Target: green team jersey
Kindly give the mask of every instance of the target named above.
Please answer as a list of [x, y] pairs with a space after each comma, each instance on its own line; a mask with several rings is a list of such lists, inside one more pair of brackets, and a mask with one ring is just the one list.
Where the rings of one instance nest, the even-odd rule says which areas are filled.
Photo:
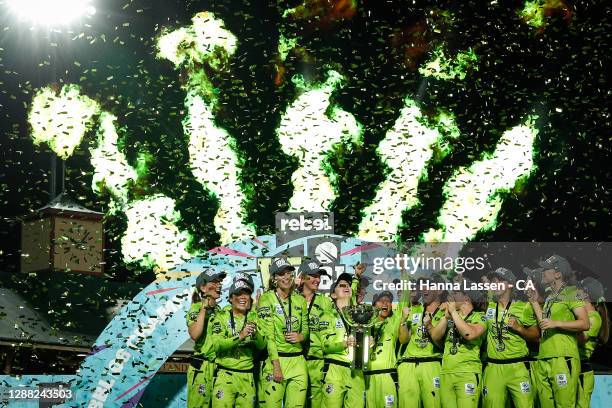
[[[473, 340], [466, 341], [456, 329], [447, 328], [445, 339], [444, 351], [441, 372], [445, 374], [452, 373], [480, 373], [482, 370], [482, 364], [480, 356], [480, 351], [484, 336], [483, 335]], [[483, 326], [486, 330], [486, 322], [484, 313], [480, 312], [472, 311], [464, 319], [465, 323], [476, 324]], [[455, 354], [452, 353], [453, 349], [457, 350]]]
[[[423, 324], [423, 305], [416, 305], [411, 308], [411, 313], [406, 321], [408, 329], [410, 330], [410, 339], [408, 344], [401, 357], [403, 358], [426, 357], [442, 357], [443, 350], [433, 343], [428, 333]], [[445, 315], [444, 311], [437, 309], [432, 315], [430, 320], [435, 327]]]
[[[513, 317], [522, 325], [526, 327], [530, 327], [537, 324], [534, 311], [530, 303], [522, 301], [513, 301], [504, 307], [496, 302], [490, 302], [486, 313], [487, 331], [487, 344], [486, 351], [488, 358], [503, 360], [529, 356], [529, 350], [526, 340], [516, 333], [510, 330], [507, 325], [509, 318]], [[502, 338], [501, 345], [499, 339], [500, 333]]]
[[[212, 344], [210, 333], [210, 322], [213, 317], [222, 310], [217, 305], [213, 309], [207, 311], [205, 318], [204, 329], [202, 335], [195, 341], [194, 354], [196, 356], [200, 355], [212, 360], [215, 358], [215, 353]], [[189, 326], [196, 321], [202, 306], [202, 302], [196, 302], [191, 305], [186, 317], [187, 326]]]
[[320, 334], [320, 319], [323, 313], [327, 310], [334, 308], [333, 301], [329, 296], [315, 293], [313, 298], [308, 306], [309, 328], [309, 333], [310, 341], [308, 349], [308, 356], [319, 358], [323, 358], [323, 352]]
[[[576, 337], [576, 333], [556, 328], [543, 330], [539, 348], [538, 359], [558, 357], [572, 357], [579, 358], [578, 346]], [[584, 302], [579, 297], [575, 286], [565, 287], [556, 295], [550, 294], [545, 301], [543, 309], [543, 318], [560, 321], [572, 321], [576, 319], [572, 310], [584, 306]]]
[[395, 345], [398, 335], [402, 313], [401, 308], [398, 308], [392, 315], [377, 323], [370, 328], [371, 341], [372, 347], [369, 360], [367, 366], [367, 370], [375, 370], [395, 368], [397, 361], [395, 350]]
[[581, 360], [588, 360], [593, 353], [598, 343], [598, 338], [602, 325], [602, 320], [600, 315], [596, 310], [588, 312], [588, 315], [590, 323], [590, 329], [586, 332], [584, 332], [585, 337], [587, 337], [587, 340], [585, 344], [579, 345], [579, 354]]
[[259, 331], [256, 331], [254, 336], [248, 336], [244, 340], [240, 340], [239, 335], [247, 322], [257, 322], [257, 315], [253, 310], [248, 313], [246, 318], [241, 316], [233, 316], [230, 310], [223, 310], [215, 315], [210, 321], [211, 329], [211, 339], [216, 355], [215, 362], [224, 367], [242, 370], [249, 370], [253, 368], [253, 364], [254, 348], [263, 349], [265, 346], [265, 342]]
[[300, 295], [293, 293], [285, 299], [281, 299], [274, 290], [270, 290], [261, 295], [258, 306], [258, 329], [265, 338], [267, 345], [267, 349], [270, 360], [277, 360], [279, 352], [288, 353], [303, 352], [303, 348], [302, 343], [293, 344], [286, 341], [284, 336], [286, 332], [300, 332], [304, 337], [303, 344], [308, 344], [309, 340], [309, 324], [306, 300]]
[[335, 306], [324, 311], [320, 318], [319, 327], [320, 325], [319, 333], [321, 341], [322, 349], [325, 358], [345, 362], [351, 363], [348, 349], [345, 344], [350, 328], [339, 313]]

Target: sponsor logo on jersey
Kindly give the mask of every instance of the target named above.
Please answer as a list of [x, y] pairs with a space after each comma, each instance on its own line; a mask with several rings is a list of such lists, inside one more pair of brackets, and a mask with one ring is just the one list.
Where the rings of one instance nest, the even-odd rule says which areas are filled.
[[531, 390], [530, 383], [527, 381], [523, 382], [520, 382], [520, 388], [522, 393], [530, 393]]
[[222, 390], [219, 390], [216, 394], [216, 398], [219, 399], [221, 399], [222, 398], [224, 394]]
[[555, 376], [557, 384], [560, 387], [564, 387], [568, 385], [567, 375], [563, 373], [561, 374], [556, 374]]
[[412, 317], [412, 324], [418, 324], [420, 322], [422, 313], [414, 313]]
[[199, 313], [200, 312], [190, 312], [189, 315], [189, 320], [191, 321], [196, 320]]
[[495, 316], [495, 309], [493, 308], [488, 308], [486, 314], [486, 318], [489, 320], [493, 320]]
[[440, 386], [440, 377], [434, 377], [433, 380], [433, 384], [434, 388], [438, 388], [439, 390]]
[[465, 383], [465, 394], [470, 395], [475, 395], [476, 391], [476, 388], [475, 384], [471, 383]]
[[279, 304], [276, 304], [275, 306], [276, 314], [280, 315], [284, 315], [283, 307]]
[[327, 394], [331, 394], [333, 392], [334, 388], [333, 384], [327, 384], [325, 390], [325, 391]]
[[336, 322], [335, 327], [336, 329], [343, 328], [343, 323], [341, 319], [337, 319]]
[[393, 395], [385, 395], [385, 406], [388, 407], [392, 406], [394, 405], [394, 401], [395, 399]]
[[273, 380], [273, 374], [269, 374], [265, 377], [266, 381], [268, 381], [269, 382]]
[[486, 395], [488, 394], [488, 390], [487, 386], [483, 386], [483, 395], [487, 396]]
[[198, 392], [200, 395], [204, 395], [206, 391], [206, 385], [204, 384], [199, 384], [198, 387]]

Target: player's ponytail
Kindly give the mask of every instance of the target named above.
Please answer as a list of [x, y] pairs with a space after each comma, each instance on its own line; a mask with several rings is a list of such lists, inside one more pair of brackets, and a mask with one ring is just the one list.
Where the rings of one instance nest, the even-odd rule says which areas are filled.
[[609, 339], [609, 329], [610, 325], [607, 307], [605, 301], [601, 301], [596, 304], [596, 308], [599, 313], [601, 317], [602, 323], [601, 329], [599, 332], [598, 339], [600, 344], [606, 344]]

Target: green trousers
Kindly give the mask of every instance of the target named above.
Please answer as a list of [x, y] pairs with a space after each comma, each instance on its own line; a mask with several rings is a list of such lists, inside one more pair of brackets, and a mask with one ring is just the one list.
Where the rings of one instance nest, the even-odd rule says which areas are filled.
[[481, 382], [480, 373], [445, 373], [441, 375], [441, 405], [445, 408], [478, 408], [481, 389]]
[[322, 402], [322, 389], [323, 371], [324, 363], [322, 359], [320, 360], [307, 360], [307, 365], [309, 380], [309, 390], [307, 398], [307, 406], [315, 408], [320, 407]]
[[440, 377], [441, 363], [437, 361], [429, 362], [406, 362], [400, 363], [398, 367], [399, 395], [399, 408], [440, 408], [441, 404], [440, 391]]
[[366, 373], [365, 377], [366, 389], [366, 408], [382, 408], [397, 407], [398, 405], [397, 392], [397, 386], [391, 374], [390, 373], [370, 374]]
[[515, 408], [529, 408], [533, 407], [533, 396], [531, 384], [530, 370], [528, 365], [522, 361], [510, 364], [504, 364], [488, 363], [484, 371], [483, 378], [483, 408], [489, 408], [504, 407], [510, 398]]
[[580, 363], [578, 359], [569, 357], [556, 357], [554, 358], [539, 360], [535, 363], [536, 368], [535, 373], [538, 386], [538, 395], [541, 408], [572, 408], [576, 406], [580, 368]]
[[212, 394], [212, 408], [228, 408], [232, 407], [247, 408], [252, 408], [255, 406], [256, 398], [254, 379], [252, 373], [245, 373], [229, 371], [220, 368], [215, 379]]
[[324, 377], [323, 390], [322, 407], [329, 408], [340, 408], [344, 407], [351, 408], [363, 408], [365, 404], [364, 394], [365, 390], [365, 382], [362, 370], [354, 370], [352, 374], [350, 368], [333, 364], [329, 364], [327, 372]]
[[206, 408], [210, 406], [212, 393], [214, 369], [214, 363], [207, 361], [203, 361], [201, 367], [197, 369], [190, 365], [187, 372], [187, 408]]
[[593, 393], [595, 380], [594, 371], [586, 371], [588, 372], [581, 373], [579, 379], [579, 386], [577, 406], [580, 408], [589, 408], [592, 394]]
[[267, 408], [300, 408], [305, 407], [308, 385], [308, 373], [305, 358], [302, 355], [290, 357], [279, 357], [283, 377], [283, 381], [278, 383], [273, 380], [273, 368], [272, 364], [269, 360], [265, 363], [260, 381], [262, 382], [259, 398], [259, 404]]
[[540, 408], [539, 396], [538, 391], [539, 387], [536, 378], [536, 361], [531, 361], [530, 359], [530, 376], [532, 388], [533, 400], [533, 404], [534, 408]]

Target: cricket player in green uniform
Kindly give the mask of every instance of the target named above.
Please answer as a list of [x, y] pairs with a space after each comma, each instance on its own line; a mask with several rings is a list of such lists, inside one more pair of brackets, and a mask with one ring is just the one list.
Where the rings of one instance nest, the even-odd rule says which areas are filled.
[[[484, 313], [476, 310], [471, 296], [476, 300], [480, 300], [477, 293], [458, 290], [449, 292], [448, 301], [442, 305], [441, 309], [445, 311], [445, 315], [436, 326], [432, 328], [430, 332], [432, 340], [440, 345], [444, 338], [444, 351], [441, 369], [441, 405], [446, 408], [477, 408], [480, 400], [482, 364], [480, 356], [480, 349], [486, 333], [486, 325]], [[467, 285], [472, 284], [466, 280]], [[461, 281], [462, 286], [465, 281]]]
[[220, 310], [216, 302], [221, 293], [221, 284], [225, 276], [225, 272], [217, 272], [210, 268], [206, 268], [196, 279], [196, 289], [192, 297], [192, 304], [187, 315], [187, 323], [189, 335], [195, 342], [194, 353], [187, 372], [187, 406], [195, 408], [209, 407], [211, 401], [213, 381], [215, 352], [212, 346], [210, 327], [209, 323]]
[[579, 389], [577, 406], [581, 408], [586, 408], [590, 407], [590, 402], [594, 387], [594, 372], [590, 363], [590, 359], [596, 347], [599, 343], [606, 344], [607, 338], [601, 336], [602, 332], [608, 332], [607, 323], [607, 319], [603, 320], [596, 307], [603, 299], [604, 290], [600, 282], [592, 278], [586, 278], [580, 282], [579, 296], [583, 299], [588, 314], [590, 325], [590, 330], [578, 334], [579, 351], [581, 366], [581, 373], [579, 379]]
[[382, 291], [375, 294], [373, 298], [373, 306], [379, 310], [378, 321], [370, 330], [372, 347], [367, 367], [364, 373], [366, 377], [366, 404], [367, 408], [390, 407], [397, 407], [398, 403], [397, 396], [397, 361], [395, 347], [399, 332], [400, 325], [402, 321], [402, 309], [408, 305], [408, 294], [404, 301], [400, 301], [396, 313], [392, 311], [393, 295], [388, 291]]
[[305, 299], [308, 305], [309, 329], [309, 334], [310, 340], [306, 357], [310, 384], [307, 402], [307, 405], [313, 407], [320, 407], [322, 398], [322, 380], [324, 363], [323, 360], [323, 350], [319, 333], [320, 325], [320, 317], [327, 310], [333, 308], [333, 303], [330, 297], [323, 294], [317, 293], [321, 280], [321, 276], [329, 274], [317, 263], [311, 260], [306, 260], [300, 266], [298, 271], [300, 283], [298, 286], [302, 295]]
[[543, 268], [542, 277], [543, 284], [549, 286], [551, 291], [546, 299], [543, 307], [530, 295], [530, 302], [534, 309], [541, 331], [541, 337], [535, 372], [538, 385], [538, 396], [541, 408], [554, 408], [575, 407], [580, 373], [580, 362], [576, 335], [580, 332], [589, 330], [590, 326], [584, 303], [578, 296], [576, 286], [567, 286], [567, 281], [572, 273], [571, 267], [567, 260], [558, 255], [553, 255], [539, 265]]
[[309, 341], [308, 305], [303, 297], [294, 292], [294, 269], [285, 258], [277, 258], [271, 263], [270, 270], [272, 287], [260, 297], [258, 307], [258, 327], [265, 339], [268, 356], [263, 366], [259, 399], [261, 404], [266, 407], [277, 407], [292, 408], [305, 406], [308, 386], [308, 375], [303, 345], [307, 345]]
[[236, 280], [229, 289], [230, 309], [216, 314], [210, 323], [211, 327], [211, 337], [216, 356], [216, 365], [212, 399], [212, 408], [247, 407], [254, 407], [256, 400], [256, 391], [254, 381], [254, 348], [263, 349], [265, 345], [264, 339], [256, 330], [256, 313], [250, 310], [252, 302], [251, 296], [253, 289], [248, 283], [242, 280]]
[[484, 370], [483, 381], [483, 408], [505, 407], [509, 396], [515, 408], [528, 408], [533, 407], [533, 394], [527, 341], [532, 342], [538, 342], [540, 334], [532, 306], [527, 302], [515, 300], [513, 287], [516, 283], [516, 275], [507, 268], [499, 268], [487, 276], [490, 282], [499, 286], [499, 290], [492, 290], [495, 301], [490, 304], [486, 314], [487, 324], [487, 364]]
[[324, 357], [324, 369], [322, 406], [328, 408], [340, 408], [344, 407], [357, 408], [363, 408], [365, 404], [364, 394], [365, 390], [365, 382], [362, 368], [351, 370], [354, 349], [356, 344], [355, 337], [351, 332], [351, 328], [345, 320], [341, 312], [342, 308], [350, 306], [353, 295], [351, 287], [353, 276], [348, 273], [342, 273], [333, 284], [331, 289], [334, 302], [334, 307], [325, 311], [320, 318], [320, 334]]
[[407, 346], [398, 360], [399, 400], [399, 408], [437, 408], [441, 407], [440, 386], [440, 375], [443, 349], [430, 340], [430, 331], [438, 324], [446, 313], [440, 309], [442, 291], [429, 289], [427, 282], [440, 282], [439, 278], [426, 278], [418, 281], [420, 286], [423, 281], [423, 288], [412, 292], [420, 294], [417, 302], [411, 306], [408, 317], [401, 325], [399, 335], [399, 342]]

